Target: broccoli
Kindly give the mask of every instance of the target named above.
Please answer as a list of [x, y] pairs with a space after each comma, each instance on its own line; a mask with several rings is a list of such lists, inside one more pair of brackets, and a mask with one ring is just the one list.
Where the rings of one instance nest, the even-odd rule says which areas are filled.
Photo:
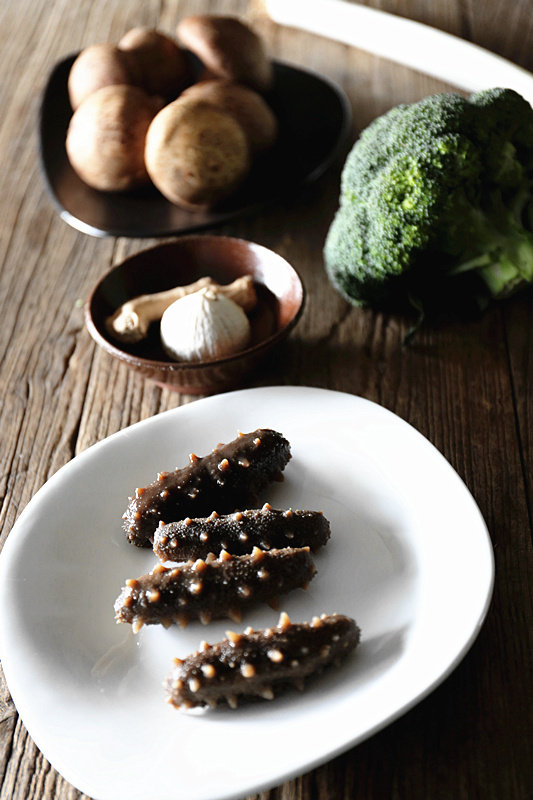
[[324, 251], [327, 272], [334, 286], [354, 305], [386, 309], [404, 309], [409, 305], [428, 310], [445, 304], [463, 306], [467, 297], [484, 304], [492, 298], [502, 298], [533, 282], [532, 186], [533, 182], [533, 108], [517, 93], [508, 89], [492, 89], [476, 93], [468, 99], [452, 93], [435, 94], [413, 104], [397, 106], [370, 124], [353, 146], [342, 172], [340, 206], [329, 230]]

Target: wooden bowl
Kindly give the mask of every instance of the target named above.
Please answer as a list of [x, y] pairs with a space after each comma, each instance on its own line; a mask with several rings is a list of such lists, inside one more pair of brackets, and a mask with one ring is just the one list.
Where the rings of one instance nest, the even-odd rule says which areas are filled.
[[[192, 235], [140, 252], [126, 259], [102, 278], [94, 288], [85, 307], [86, 324], [92, 337], [106, 352], [143, 376], [167, 388], [189, 394], [211, 394], [239, 386], [268, 352], [286, 338], [301, 316], [305, 298], [305, 289], [295, 269], [282, 257], [263, 246], [245, 240], [215, 235]], [[177, 362], [170, 359], [160, 344], [159, 323], [152, 323], [146, 339], [133, 345], [120, 342], [111, 335], [106, 326], [106, 321], [123, 303], [141, 294], [154, 293], [190, 283], [203, 276], [211, 276], [217, 283], [226, 284], [246, 274], [252, 275], [258, 298], [258, 305], [249, 315], [251, 327], [251, 343], [245, 350], [228, 357], [202, 362]]]

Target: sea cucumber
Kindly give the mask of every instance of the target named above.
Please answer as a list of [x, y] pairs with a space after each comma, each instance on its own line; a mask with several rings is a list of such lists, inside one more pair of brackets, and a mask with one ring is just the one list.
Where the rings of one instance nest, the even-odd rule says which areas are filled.
[[206, 558], [166, 567], [160, 563], [148, 574], [127, 581], [115, 603], [115, 617], [117, 621], [131, 623], [135, 633], [144, 625], [161, 623], [166, 626], [177, 623], [183, 627], [191, 620], [197, 618], [206, 625], [213, 618], [227, 617], [240, 622], [243, 610], [258, 602], [275, 603], [279, 595], [299, 587], [305, 588], [316, 572], [308, 547], [264, 551], [256, 547], [250, 555], [234, 556], [222, 551], [217, 559], [212, 553]]
[[326, 543], [330, 536], [330, 524], [321, 512], [305, 510], [275, 510], [266, 502], [261, 509], [245, 510], [222, 516], [215, 511], [208, 517], [182, 520], [159, 526], [154, 533], [154, 552], [163, 561], [179, 561], [206, 557], [209, 552], [218, 552], [223, 549], [232, 554], [239, 555], [251, 552], [254, 546], [264, 549], [309, 546], [313, 552]]
[[259, 429], [250, 433], [242, 434], [227, 444], [220, 444], [207, 456], [201, 457], [191, 454], [188, 465], [170, 472], [161, 472], [155, 481], [144, 488], [138, 488], [123, 516], [125, 533], [130, 542], [141, 547], [150, 546], [153, 540], [154, 533], [160, 522], [167, 523], [190, 517], [208, 516], [214, 509], [219, 513], [228, 513], [239, 508], [249, 508], [256, 504], [258, 495], [271, 481], [281, 477], [281, 473], [291, 457], [289, 442], [279, 433], [270, 429]]
[[359, 643], [361, 632], [352, 618], [337, 614], [314, 617], [311, 622], [293, 624], [286, 613], [282, 613], [276, 627], [255, 631], [248, 627], [243, 634], [227, 631], [227, 638], [213, 645], [202, 643], [199, 651], [183, 659], [175, 659], [174, 666], [165, 683], [169, 703], [180, 709], [226, 704], [235, 709], [239, 701], [259, 698], [273, 699], [275, 695], [293, 686], [303, 690], [305, 679], [332, 664], [339, 664]]

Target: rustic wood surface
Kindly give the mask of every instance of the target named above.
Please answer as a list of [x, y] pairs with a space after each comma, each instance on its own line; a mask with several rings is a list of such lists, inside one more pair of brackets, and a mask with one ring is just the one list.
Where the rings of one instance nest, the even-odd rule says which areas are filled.
[[[496, 587], [486, 623], [468, 656], [434, 693], [384, 731], [306, 775], [254, 797], [264, 800], [382, 800], [526, 800], [533, 797], [531, 756], [532, 716], [531, 469], [533, 465], [532, 417], [533, 365], [533, 295], [521, 295], [489, 311], [479, 321], [424, 328], [411, 348], [400, 346], [407, 322], [395, 317], [349, 308], [327, 283], [320, 252], [337, 201], [340, 161], [325, 178], [294, 200], [217, 231], [254, 240], [273, 248], [295, 264], [305, 280], [309, 301], [299, 326], [276, 359], [266, 363], [252, 385], [302, 384], [346, 391], [379, 402], [419, 429], [450, 461], [477, 500], [492, 536], [496, 561]], [[265, 19], [258, 7], [240, 0], [4, 0], [0, 5], [0, 42], [3, 70], [0, 86], [0, 204], [0, 540], [3, 544], [22, 509], [50, 476], [80, 451], [127, 425], [194, 399], [147, 384], [97, 349], [84, 327], [82, 305], [93, 283], [122, 257], [153, 244], [148, 240], [96, 239], [75, 231], [59, 219], [45, 191], [38, 168], [36, 122], [40, 97], [54, 62], [90, 43], [117, 39], [133, 25], [150, 24], [172, 32], [178, 17], [197, 12], [237, 13], [254, 22], [276, 57], [309, 66], [339, 82], [349, 95], [354, 110], [354, 133], [390, 106], [442, 89], [443, 84], [356, 50], [301, 32], [280, 28]], [[425, 22], [473, 41], [533, 70], [533, 7], [530, 0], [374, 0], [366, 4]], [[0, 680], [0, 800], [72, 800], [84, 797], [51, 767], [35, 746], [18, 717], [4, 682]]]

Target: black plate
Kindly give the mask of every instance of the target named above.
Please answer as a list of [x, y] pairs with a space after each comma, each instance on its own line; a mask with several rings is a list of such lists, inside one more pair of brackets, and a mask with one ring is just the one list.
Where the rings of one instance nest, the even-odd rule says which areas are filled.
[[345, 94], [337, 85], [312, 72], [274, 61], [274, 82], [272, 90], [266, 98], [280, 121], [280, 137], [277, 145], [257, 163], [244, 186], [223, 205], [207, 212], [190, 212], [171, 204], [152, 186], [124, 193], [106, 193], [95, 190], [83, 183], [69, 164], [65, 149], [65, 138], [72, 111], [67, 94], [67, 80], [74, 55], [58, 63], [51, 74], [42, 101], [40, 119], [40, 156], [47, 187], [62, 219], [78, 230], [96, 236], [159, 237], [180, 234], [218, 225], [270, 203], [321, 176], [338, 154], [348, 132], [351, 118], [350, 106]]

